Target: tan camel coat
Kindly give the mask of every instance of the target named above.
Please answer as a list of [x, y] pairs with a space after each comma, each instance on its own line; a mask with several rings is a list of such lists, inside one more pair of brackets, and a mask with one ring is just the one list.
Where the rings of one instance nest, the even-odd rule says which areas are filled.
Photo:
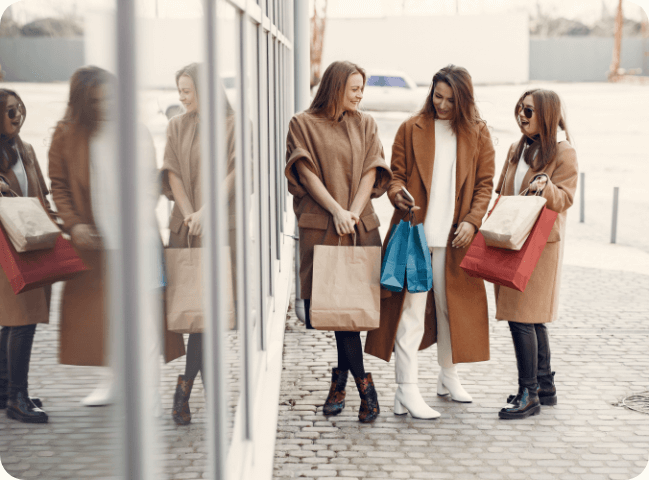
[[[459, 135], [457, 141], [456, 182], [455, 208], [452, 228], [449, 232], [446, 251], [446, 290], [453, 357], [453, 363], [460, 363], [484, 361], [489, 359], [488, 309], [484, 280], [469, 277], [459, 266], [468, 248], [451, 248], [453, 234], [460, 222], [470, 222], [476, 229], [480, 227], [492, 195], [495, 151], [486, 124], [475, 125], [471, 135]], [[396, 194], [404, 185], [415, 199], [415, 204], [422, 209], [416, 212], [415, 224], [423, 223], [426, 217], [431, 186], [435, 153], [435, 120], [418, 115], [405, 121], [398, 130], [393, 146], [391, 165], [393, 177], [388, 190], [388, 195], [393, 205]], [[389, 361], [393, 350], [404, 299], [404, 292], [388, 292], [383, 289], [381, 305], [381, 324], [379, 329], [368, 332], [365, 352]], [[437, 338], [437, 326], [433, 292], [428, 293], [425, 322], [425, 333], [419, 348], [424, 349], [435, 343]], [[403, 211], [395, 209], [389, 231], [405, 216]], [[384, 250], [389, 240], [389, 234], [384, 241]]]
[[[311, 197], [300, 181], [295, 163], [303, 159], [311, 171], [317, 175], [334, 199], [346, 210], [350, 208], [359, 187], [362, 176], [373, 168], [378, 169], [371, 198], [377, 198], [385, 192], [392, 175], [385, 161], [376, 123], [372, 117], [364, 112], [359, 115], [344, 115], [340, 122], [334, 123], [324, 118], [303, 111], [290, 120], [287, 144], [285, 174], [288, 180], [288, 190], [294, 197], [293, 204], [299, 228], [301, 297], [310, 300], [312, 291], [313, 257], [315, 245], [338, 245], [340, 238], [336, 231], [332, 216]], [[370, 200], [360, 216], [361, 221], [357, 228], [357, 246], [380, 246], [379, 221]], [[353, 245], [351, 234], [342, 237], [342, 245]]]
[[[550, 178], [541, 195], [547, 199], [546, 207], [559, 213], [554, 224], [544, 250], [524, 292], [494, 284], [497, 308], [496, 319], [513, 321], [521, 323], [548, 323], [557, 319], [558, 313], [561, 270], [563, 256], [567, 209], [571, 207], [577, 186], [578, 168], [576, 153], [573, 147], [567, 142], [560, 142], [555, 158], [539, 171], [528, 170], [521, 185], [527, 186], [535, 176], [544, 173]], [[505, 195], [514, 195], [514, 177], [519, 160], [513, 156], [516, 145], [512, 144], [495, 192]], [[504, 187], [503, 182], [508, 164], [509, 169]]]
[[[0, 326], [21, 326], [40, 323], [48, 323], [49, 317], [49, 305], [51, 293], [51, 286], [40, 288], [15, 295], [7, 277], [4, 272], [0, 272]], [[28, 183], [28, 192], [22, 192], [16, 176], [12, 170], [4, 171], [0, 169], [0, 175], [9, 185], [12, 191], [21, 196], [38, 197], [44, 205], [51, 217], [55, 218], [54, 214], [46, 197], [49, 193], [34, 151], [30, 144], [22, 142], [23, 146], [21, 156], [27, 177]]]
[[[100, 250], [88, 250], [76, 249], [89, 270], [67, 282], [64, 288], [61, 303], [60, 337], [59, 359], [62, 364], [97, 366], [106, 365], [106, 352], [105, 277], [104, 252]], [[49, 172], [52, 195], [59, 216], [63, 221], [63, 230], [69, 233], [76, 224], [87, 224], [94, 225], [90, 187], [89, 140], [87, 136], [76, 134], [69, 124], [59, 123], [54, 133], [49, 152]], [[184, 354], [184, 346], [181, 334], [174, 337], [167, 334], [165, 338], [165, 360], [170, 361]]]

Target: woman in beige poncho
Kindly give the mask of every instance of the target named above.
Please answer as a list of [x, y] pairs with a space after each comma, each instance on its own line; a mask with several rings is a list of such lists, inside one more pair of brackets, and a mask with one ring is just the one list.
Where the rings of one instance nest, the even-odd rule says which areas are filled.
[[[375, 121], [370, 115], [357, 111], [362, 98], [366, 78], [364, 70], [349, 62], [334, 62], [325, 71], [318, 91], [309, 109], [294, 116], [290, 122], [287, 140], [287, 165], [285, 170], [289, 191], [294, 197], [294, 208], [298, 221], [300, 241], [300, 276], [302, 296], [305, 302], [307, 328], [311, 328], [309, 313], [312, 285], [314, 245], [324, 245], [352, 245], [352, 233], [356, 234], [358, 246], [380, 246], [379, 221], [370, 199], [384, 194], [392, 174], [386, 164]], [[379, 406], [371, 375], [364, 370], [360, 332], [335, 332], [338, 355], [338, 367], [333, 369], [331, 389], [323, 409], [324, 415], [336, 415], [344, 408], [345, 388], [348, 370], [352, 371], [361, 397], [360, 422], [373, 422], [379, 413]]]

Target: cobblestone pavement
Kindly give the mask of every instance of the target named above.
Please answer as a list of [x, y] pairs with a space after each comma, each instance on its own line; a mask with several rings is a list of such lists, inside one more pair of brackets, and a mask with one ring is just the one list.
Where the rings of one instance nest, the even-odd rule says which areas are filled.
[[[116, 469], [120, 460], [118, 429], [115, 420], [116, 410], [114, 406], [96, 407], [84, 407], [78, 402], [96, 387], [104, 375], [101, 368], [58, 365], [58, 321], [54, 313], [50, 324], [37, 326], [30, 368], [30, 394], [42, 397], [50, 422], [44, 425], [28, 425], [9, 419], [0, 410], [0, 459], [6, 471], [17, 479], [68, 480], [88, 478], [118, 480]], [[156, 463], [165, 474], [161, 478], [176, 480], [206, 478], [207, 459], [206, 434], [206, 417], [203, 387], [199, 376], [195, 382], [190, 401], [193, 422], [188, 426], [177, 427], [170, 416], [177, 375], [184, 372], [185, 356], [161, 367], [160, 391], [162, 414], [158, 419], [157, 434], [161, 446]], [[238, 341], [235, 334], [230, 337], [230, 362], [231, 398], [238, 397]], [[61, 287], [56, 285], [53, 297], [53, 312], [57, 311], [58, 291]], [[231, 414], [236, 405], [231, 401]]]
[[328, 478], [365, 479], [541, 479], [627, 480], [635, 477], [646, 467], [649, 456], [649, 416], [617, 405], [626, 395], [647, 391], [649, 383], [649, 276], [621, 272], [564, 266], [560, 319], [550, 326], [552, 358], [559, 398], [557, 407], [543, 407], [542, 414], [519, 421], [502, 421], [496, 417], [508, 394], [516, 391], [516, 372], [514, 352], [507, 324], [493, 320], [495, 310], [492, 291], [488, 287], [491, 318], [491, 361], [459, 365], [460, 377], [475, 401], [471, 404], [459, 404], [437, 396], [435, 389], [438, 368], [435, 346], [420, 353], [420, 388], [426, 401], [443, 415], [440, 419], [427, 421], [393, 415], [394, 365], [365, 354], [366, 370], [372, 373], [379, 395], [381, 414], [373, 425], [359, 424], [357, 414], [360, 402], [353, 381], [348, 384], [347, 406], [339, 416], [327, 418], [321, 414], [330, 383], [330, 371], [337, 361], [333, 333], [306, 331], [291, 309], [287, 325], [274, 476], [275, 480]]

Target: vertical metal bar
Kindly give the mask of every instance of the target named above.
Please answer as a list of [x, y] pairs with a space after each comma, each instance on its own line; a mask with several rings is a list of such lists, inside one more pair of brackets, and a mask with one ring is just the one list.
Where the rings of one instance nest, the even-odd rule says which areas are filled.
[[138, 183], [138, 168], [134, 168], [137, 157], [137, 95], [136, 44], [135, 0], [121, 0], [117, 2], [115, 19], [117, 63], [117, 122], [118, 128], [116, 168], [120, 186], [120, 195], [116, 198], [119, 214], [118, 222], [117, 252], [112, 252], [109, 275], [122, 281], [111, 281], [109, 304], [111, 311], [111, 329], [116, 340], [115, 363], [122, 397], [120, 421], [121, 444], [123, 457], [121, 474], [124, 479], [134, 480], [151, 479], [151, 472], [147, 471], [147, 461], [141, 457], [145, 454], [146, 434], [139, 402], [143, 395], [140, 338], [140, 310], [143, 291], [138, 251], [141, 240], [139, 220]]
[[248, 440], [252, 438], [251, 418], [252, 414], [252, 397], [251, 393], [252, 381], [250, 341], [251, 337], [251, 311], [250, 292], [247, 286], [250, 280], [249, 273], [249, 253], [251, 253], [249, 242], [250, 237], [248, 224], [250, 203], [249, 196], [250, 137], [248, 96], [246, 91], [247, 57], [247, 43], [246, 34], [247, 20], [241, 12], [237, 10], [237, 29], [239, 48], [237, 63], [237, 79], [238, 85], [236, 149], [236, 217], [237, 229], [236, 233], [237, 245], [237, 265], [238, 269], [237, 282], [237, 316], [242, 326], [240, 338], [241, 342], [242, 377], [242, 394], [243, 404], [238, 407], [243, 409], [243, 429], [244, 439]]
[[201, 128], [208, 134], [201, 135], [201, 151], [203, 179], [202, 187], [204, 204], [203, 245], [204, 265], [208, 267], [203, 269], [205, 328], [203, 340], [205, 346], [203, 350], [207, 415], [208, 479], [225, 480], [227, 444], [227, 389], [225, 328], [226, 318], [225, 305], [229, 302], [220, 286], [227, 284], [223, 277], [231, 274], [223, 269], [225, 250], [221, 244], [222, 233], [227, 231], [225, 208], [226, 199], [224, 189], [216, 187], [222, 185], [225, 177], [224, 166], [226, 162], [224, 148], [216, 148], [226, 144], [225, 132], [222, 124], [224, 119], [224, 99], [220, 97], [217, 86], [220, 81], [219, 74], [218, 50], [217, 1], [203, 0], [203, 44], [204, 54], [203, 85], [201, 99]]
[[[267, 58], [268, 92], [268, 110], [267, 112], [269, 125], [268, 136], [268, 144], [269, 158], [268, 165], [269, 199], [268, 212], [270, 217], [271, 233], [271, 283], [270, 294], [274, 296], [276, 283], [275, 261], [278, 257], [278, 225], [276, 212], [277, 194], [277, 187], [275, 173], [277, 159], [275, 146], [276, 138], [275, 130], [276, 126], [274, 114], [277, 105], [275, 91], [274, 62], [275, 62], [272, 33], [268, 32], [266, 35]], [[271, 13], [270, 5], [269, 7], [269, 13]]]
[[580, 223], [584, 223], [585, 221], [585, 173], [581, 171], [580, 176]]
[[618, 212], [619, 187], [614, 187], [613, 202], [612, 222], [611, 233], [611, 243], [614, 244], [616, 243], [617, 226]]

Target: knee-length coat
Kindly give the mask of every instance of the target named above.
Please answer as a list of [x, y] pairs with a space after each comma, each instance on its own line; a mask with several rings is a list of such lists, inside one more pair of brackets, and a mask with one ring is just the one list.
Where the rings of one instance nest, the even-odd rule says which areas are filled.
[[[311, 171], [320, 179], [331, 195], [344, 209], [349, 210], [357, 192], [363, 175], [372, 169], [377, 168], [376, 180], [370, 198], [377, 198], [385, 192], [392, 175], [386, 163], [375, 120], [369, 114], [360, 112], [356, 115], [345, 114], [338, 123], [305, 111], [294, 116], [290, 121], [287, 143], [285, 174], [288, 180], [288, 190], [294, 196], [293, 203], [299, 229], [301, 297], [310, 300], [312, 291], [313, 257], [315, 245], [338, 245], [340, 238], [336, 231], [332, 215], [314, 200], [301, 183], [295, 163], [303, 159]], [[356, 227], [358, 246], [380, 246], [379, 221], [370, 200], [360, 215], [360, 224]], [[342, 237], [342, 245], [352, 245], [352, 235]]]
[[[65, 283], [61, 301], [61, 312], [59, 338], [59, 360], [61, 364], [96, 366], [106, 365], [106, 336], [105, 287], [106, 275], [103, 250], [91, 250], [75, 249], [89, 270]], [[61, 122], [55, 130], [49, 152], [49, 172], [52, 195], [59, 216], [63, 222], [63, 230], [69, 233], [76, 224], [95, 225], [90, 188], [90, 167], [89, 138], [85, 135], [79, 134], [71, 125]], [[181, 336], [171, 337], [168, 332], [165, 338], [165, 360], [170, 361], [184, 354], [184, 345]]]
[[[522, 185], [527, 186], [538, 174], [546, 174], [549, 179], [541, 195], [547, 200], [546, 207], [559, 213], [551, 231], [546, 245], [524, 292], [494, 284], [497, 308], [496, 319], [513, 321], [521, 323], [548, 323], [557, 319], [558, 313], [561, 270], [563, 256], [566, 225], [567, 210], [572, 205], [577, 185], [578, 167], [575, 149], [567, 142], [560, 142], [557, 146], [557, 154], [546, 166], [537, 171], [529, 170], [523, 179]], [[510, 149], [495, 192], [505, 195], [514, 195], [514, 181], [519, 159], [514, 158], [515, 143]], [[509, 169], [504, 183], [507, 167]]]
[[[6, 275], [0, 270], [0, 326], [21, 326], [40, 323], [49, 323], [49, 306], [51, 291], [50, 286], [40, 288], [16, 295], [13, 291]], [[15, 175], [11, 169], [4, 171], [0, 168], [0, 175], [9, 185], [12, 191], [21, 196], [35, 197], [39, 198], [52, 218], [55, 218], [46, 196], [49, 192], [45, 182], [33, 148], [30, 144], [17, 140], [28, 183], [28, 192], [23, 192]]]
[[[446, 292], [451, 338], [453, 363], [485, 361], [489, 359], [488, 309], [484, 280], [469, 277], [459, 266], [468, 248], [451, 248], [457, 226], [462, 222], [470, 222], [476, 229], [480, 227], [492, 195], [495, 153], [489, 131], [484, 123], [474, 125], [471, 135], [459, 134], [457, 138], [455, 204], [452, 227], [449, 232], [446, 251]], [[393, 177], [388, 190], [388, 196], [393, 205], [396, 194], [404, 185], [415, 199], [415, 204], [421, 208], [415, 214], [415, 224], [423, 223], [426, 217], [431, 186], [435, 153], [435, 128], [434, 119], [418, 115], [405, 121], [398, 130], [393, 146], [391, 165]], [[368, 332], [365, 352], [389, 361], [393, 350], [404, 301], [404, 292], [389, 292], [382, 290], [381, 323], [379, 329]], [[427, 348], [437, 341], [437, 326], [433, 290], [428, 293], [425, 321], [425, 331], [419, 350]], [[404, 218], [404, 211], [395, 209], [390, 228]], [[384, 241], [384, 250], [389, 240], [389, 234]]]

